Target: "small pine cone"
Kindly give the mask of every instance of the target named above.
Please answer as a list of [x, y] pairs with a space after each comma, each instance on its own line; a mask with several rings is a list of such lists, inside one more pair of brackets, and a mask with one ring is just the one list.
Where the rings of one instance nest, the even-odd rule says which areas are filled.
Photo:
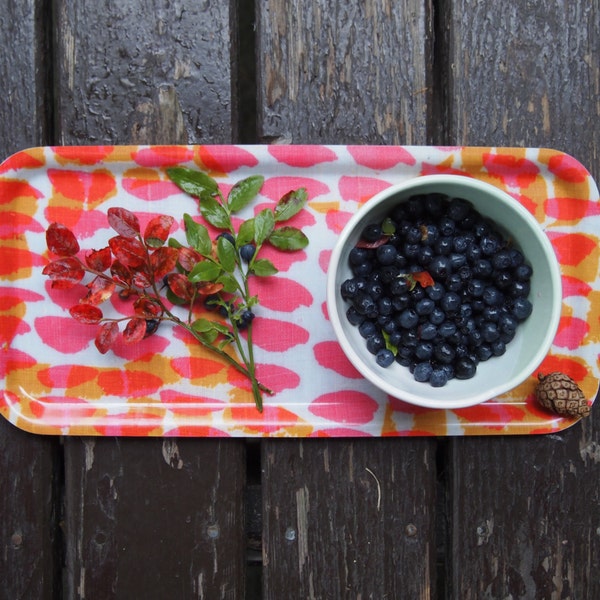
[[587, 417], [590, 413], [591, 409], [582, 391], [575, 382], [566, 374], [559, 372], [554, 372], [545, 376], [539, 372], [538, 376], [539, 382], [536, 387], [536, 397], [539, 403], [547, 409], [563, 416], [574, 417]]

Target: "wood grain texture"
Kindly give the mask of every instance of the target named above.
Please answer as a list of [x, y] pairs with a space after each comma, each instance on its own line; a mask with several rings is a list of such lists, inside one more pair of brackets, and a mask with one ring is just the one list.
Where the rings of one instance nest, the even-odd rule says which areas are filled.
[[[60, 476], [60, 440], [55, 437], [38, 437], [21, 431], [0, 417], [0, 600], [10, 600], [32, 598], [43, 600], [51, 599], [59, 588], [61, 561], [59, 547], [57, 498]], [[3, 92], [0, 96], [0, 156], [2, 160], [18, 150], [49, 143], [47, 123], [51, 120], [44, 102], [49, 71], [46, 30], [44, 24], [47, 16], [42, 9], [43, 3], [34, 0], [2, 1], [0, 25], [0, 46], [2, 53], [0, 60], [0, 76], [3, 83]]]
[[232, 140], [234, 118], [231, 83], [232, 75], [232, 38], [230, 34], [230, 8], [234, 2], [143, 0], [111, 2], [57, 0], [58, 99], [57, 116], [61, 144], [110, 144], [122, 142], [157, 144], [178, 143], [224, 143]]
[[[538, 437], [463, 439], [451, 440], [450, 456], [452, 515], [451, 591], [448, 597], [473, 598], [537, 598], [550, 600], [600, 597], [600, 411], [596, 408], [588, 419], [559, 434]], [[501, 4], [491, 1], [453, 0], [447, 19], [449, 114], [446, 142], [464, 144], [550, 146], [574, 155], [598, 177], [598, 152], [600, 133], [592, 125], [600, 115], [598, 96], [600, 77], [600, 11], [598, 1], [573, 3], [562, 1]]]
[[259, 3], [258, 26], [258, 115], [260, 139], [282, 143], [424, 143], [426, 137], [429, 90], [428, 68], [431, 58], [428, 52], [431, 30], [427, 0], [370, 0], [363, 2], [335, 2], [269, 0]]
[[[68, 598], [240, 598], [245, 586], [244, 522], [245, 448], [242, 440], [186, 440], [84, 439], [65, 439], [66, 593]], [[185, 2], [69, 2], [61, 0], [58, 4], [57, 80], [58, 134], [62, 144], [101, 143], [228, 143], [233, 138], [231, 93], [230, 22], [229, 3]]]
[[245, 475], [241, 468], [239, 444], [189, 439], [146, 440], [98, 438], [68, 439], [66, 458], [66, 497], [67, 565], [65, 598], [206, 598], [227, 599], [240, 598], [244, 587], [244, 523], [242, 507]]
[[265, 443], [263, 455], [263, 482], [265, 598], [430, 598], [434, 589], [431, 579], [434, 571], [435, 551], [433, 524], [435, 491], [433, 446], [425, 441], [405, 444], [403, 440], [383, 444], [378, 440], [306, 440]]

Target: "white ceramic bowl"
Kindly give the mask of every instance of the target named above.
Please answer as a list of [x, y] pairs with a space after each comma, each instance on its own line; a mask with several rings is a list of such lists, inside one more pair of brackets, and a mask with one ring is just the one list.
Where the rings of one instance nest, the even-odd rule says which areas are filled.
[[[341, 347], [350, 361], [365, 378], [390, 395], [412, 404], [428, 408], [451, 409], [472, 406], [503, 394], [526, 380], [536, 369], [549, 351], [557, 330], [561, 311], [562, 291], [559, 265], [550, 242], [533, 216], [517, 201], [508, 194], [494, 186], [466, 176], [454, 175], [429, 175], [415, 178], [389, 188], [374, 196], [352, 217], [343, 230], [332, 252], [327, 281], [327, 304], [329, 317]], [[432, 387], [429, 383], [416, 382], [408, 368], [395, 363], [386, 368], [379, 367], [356, 327], [347, 322], [346, 311], [350, 305], [341, 296], [340, 285], [353, 276], [348, 263], [349, 253], [357, 242], [364, 227], [368, 224], [382, 221], [396, 205], [416, 194], [437, 193], [467, 199], [480, 214], [494, 221], [500, 231], [520, 249], [533, 269], [529, 299], [533, 305], [532, 315], [519, 325], [516, 336], [507, 346], [505, 354], [479, 363], [474, 377], [470, 379], [452, 379], [443, 387]]]

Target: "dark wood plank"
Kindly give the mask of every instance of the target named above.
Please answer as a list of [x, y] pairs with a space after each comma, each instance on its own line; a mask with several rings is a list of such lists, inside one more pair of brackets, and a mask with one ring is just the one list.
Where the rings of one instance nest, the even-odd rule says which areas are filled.
[[435, 555], [434, 533], [435, 509], [435, 445], [425, 440], [351, 440], [270, 441], [263, 444], [264, 598], [427, 598], [435, 587], [433, 583]]
[[[426, 439], [339, 440], [269, 441], [263, 442], [264, 598], [343, 598], [428, 597], [434, 588], [435, 554], [435, 441]], [[378, 0], [356, 3], [336, 3], [271, 0], [259, 3], [258, 54], [259, 140], [301, 143], [426, 143], [427, 134], [427, 79], [429, 20], [423, 1], [386, 2]]]
[[[245, 571], [244, 517], [245, 447], [242, 440], [206, 440], [76, 439], [65, 439], [66, 593], [71, 598], [237, 598], [243, 596]], [[94, 0], [71, 2], [58, 2], [58, 132], [61, 143], [167, 143], [231, 142], [235, 117], [231, 106], [230, 3], [182, 2], [132, 2], [100, 4]]]
[[[451, 598], [600, 598], [600, 553], [598, 485], [600, 478], [600, 412], [596, 406], [590, 418], [559, 434], [539, 437], [458, 439], [451, 442], [450, 459], [452, 509]], [[474, 2], [454, 0], [446, 17], [449, 34], [447, 52], [450, 121], [444, 142], [463, 144], [546, 146], [569, 152], [592, 170], [596, 180], [600, 174], [597, 163], [600, 140], [598, 129], [589, 125], [598, 119], [597, 88], [600, 75], [600, 12], [597, 3], [556, 1], [550, 3], [513, 2], [508, 6], [492, 1]]]
[[431, 39], [431, 25], [426, 2], [415, 0], [373, 0], [337, 3], [269, 0], [259, 3], [258, 22], [259, 45], [258, 99], [259, 139], [281, 143], [388, 143], [421, 144], [426, 142], [429, 84], [428, 66], [433, 58], [428, 50]]
[[[8, 600], [27, 598], [51, 599], [59, 588], [61, 561], [56, 552], [59, 546], [58, 525], [58, 482], [60, 478], [60, 440], [55, 437], [37, 437], [19, 430], [0, 417], [0, 579], [0, 598]], [[49, 67], [45, 24], [47, 20], [42, 8], [44, 3], [33, 0], [3, 3], [0, 25], [0, 74], [4, 92], [0, 97], [0, 155], [2, 159], [21, 149], [49, 142], [47, 123], [49, 119], [44, 100]]]

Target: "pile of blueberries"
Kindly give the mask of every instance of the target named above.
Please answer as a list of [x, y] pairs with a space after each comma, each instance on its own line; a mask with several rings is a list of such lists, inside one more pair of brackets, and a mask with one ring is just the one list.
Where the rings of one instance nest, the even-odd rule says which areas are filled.
[[352, 276], [341, 284], [341, 295], [350, 305], [346, 313], [348, 322], [357, 327], [375, 361], [383, 368], [395, 362], [409, 368], [415, 379], [442, 388], [451, 378], [468, 379], [474, 376], [479, 362], [504, 354], [507, 345], [514, 337], [519, 324], [533, 312], [529, 296], [532, 269], [521, 251], [502, 235], [494, 223], [483, 217], [467, 200], [439, 194], [414, 195], [398, 205], [381, 222], [366, 225], [359, 241], [348, 255]]

